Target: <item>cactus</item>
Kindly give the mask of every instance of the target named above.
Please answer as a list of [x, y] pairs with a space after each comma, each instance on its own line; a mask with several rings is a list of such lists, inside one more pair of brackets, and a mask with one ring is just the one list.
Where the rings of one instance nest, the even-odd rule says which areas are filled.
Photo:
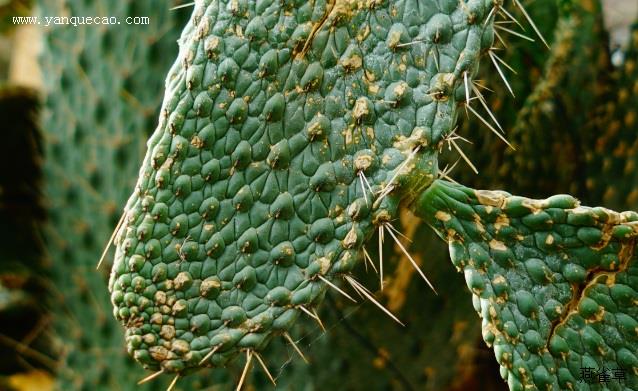
[[[139, 143], [154, 120], [154, 75], [162, 71], [155, 55], [165, 49], [131, 48], [139, 62], [124, 55], [132, 39], [99, 29], [86, 32], [84, 44], [69, 45], [71, 32], [59, 30], [49, 33], [46, 68], [59, 76], [49, 82], [47, 193], [53, 204], [49, 246], [56, 269], [53, 278], [62, 291], [55, 297], [68, 308], [56, 321], [66, 363], [59, 372], [62, 388], [131, 388], [139, 373], [120, 357], [121, 335], [113, 329], [100, 293], [104, 277], [89, 270], [110, 227], [116, 226], [116, 255], [109, 285], [115, 315], [125, 326], [128, 352], [157, 374], [172, 373], [174, 381], [200, 368], [226, 366], [241, 353], [247, 359], [240, 386], [251, 363], [262, 365], [261, 381], [271, 377], [263, 350], [272, 338], [283, 334], [293, 350], [298, 348], [290, 330], [299, 314], [320, 322], [316, 310], [328, 290], [345, 293], [345, 281], [363, 298], [374, 298], [350, 273], [364, 259], [363, 248], [375, 232], [399, 242], [392, 220], [398, 217], [399, 206], [410, 206], [453, 244], [459, 258], [453, 259], [469, 276], [481, 273], [457, 242], [486, 250], [499, 229], [491, 222], [491, 211], [509, 220], [522, 236], [537, 236], [547, 232], [530, 233], [525, 222], [535, 216], [515, 216], [482, 198], [517, 199], [502, 193], [478, 192], [438, 180], [438, 152], [452, 140], [457, 117], [473, 94], [464, 87], [473, 84], [481, 55], [493, 58], [494, 18], [501, 4], [481, 1], [428, 3], [373, 1], [283, 2], [206, 1], [197, 5], [180, 42], [180, 54], [169, 75], [160, 123], [149, 142], [136, 188], [120, 220], [117, 208], [128, 189], [120, 178], [132, 178], [144, 147]], [[536, 212], [552, 206], [552, 213], [583, 216], [589, 234], [566, 238], [584, 248], [572, 265], [590, 269], [595, 261], [611, 270], [617, 265], [607, 263], [620, 248], [631, 247], [633, 215], [576, 207], [572, 198], [558, 197], [546, 202], [525, 200]], [[531, 351], [539, 339], [534, 335], [519, 345], [516, 339], [486, 335], [511, 386], [573, 383], [575, 374], [557, 358], [545, 362], [547, 374], [534, 358], [511, 364], [533, 374], [512, 369], [506, 353]], [[129, 103], [119, 115], [98, 101], [91, 102], [94, 110], [83, 111], [84, 100], [102, 96], [120, 96]], [[608, 252], [602, 261], [586, 245], [600, 229], [626, 232], [604, 240], [599, 248]], [[536, 282], [537, 270], [527, 271], [517, 259], [511, 276], [531, 280], [524, 292], [549, 289]], [[591, 301], [583, 300], [583, 314], [595, 328], [609, 328], [608, 318], [599, 319]], [[472, 291], [512, 312], [519, 304], [488, 290]], [[425, 278], [416, 261], [406, 258], [394, 275], [399, 276], [406, 265]], [[629, 316], [613, 326], [623, 333], [632, 323], [631, 306], [624, 306]], [[385, 292], [392, 310], [398, 311], [400, 301], [387, 284]], [[503, 324], [503, 312], [484, 322], [488, 331]], [[382, 349], [374, 362], [379, 368], [392, 363]], [[452, 236], [450, 228], [488, 227], [487, 234], [470, 229]], [[503, 270], [490, 257], [486, 279]], [[92, 3], [78, 1], [71, 12], [88, 12]], [[536, 327], [541, 342], [550, 342], [546, 325]], [[568, 325], [557, 331], [569, 334], [580, 320], [572, 316]], [[159, 12], [136, 4], [128, 14]], [[132, 66], [142, 64], [148, 80], [138, 78]], [[418, 319], [402, 311], [398, 319], [419, 325]], [[91, 370], [78, 377], [69, 371], [90, 364]], [[631, 266], [616, 274], [631, 284]], [[118, 69], [107, 83], [101, 69]], [[632, 356], [614, 347], [626, 363], [632, 364]], [[609, 364], [608, 358], [594, 355], [593, 364]], [[410, 384], [411, 379], [394, 379], [386, 385]], [[595, 333], [586, 329], [587, 342], [598, 343]], [[162, 34], [145, 26], [144, 33], [156, 38]], [[68, 96], [56, 100], [57, 83]], [[571, 273], [559, 269], [556, 278], [572, 278]], [[588, 15], [572, 19], [587, 27]], [[570, 339], [566, 348], [581, 354]], [[521, 246], [515, 241], [502, 241], [505, 246]], [[605, 287], [587, 287], [586, 295]], [[538, 258], [551, 266], [552, 256]], [[630, 331], [625, 347], [633, 348]], [[386, 257], [385, 276], [392, 272]], [[468, 218], [464, 213], [471, 209], [478, 213]], [[397, 339], [402, 331], [386, 333]], [[171, 23], [159, 22], [165, 32]], [[439, 382], [433, 369], [427, 375]], [[432, 263], [423, 269], [438, 271]], [[530, 99], [531, 111], [539, 104]], [[417, 371], [416, 362], [406, 370]], [[437, 219], [447, 213], [450, 220]]]
[[420, 6], [407, 2], [284, 4], [276, 3], [206, 2], [197, 5], [181, 39], [180, 55], [167, 79], [167, 93], [158, 130], [152, 135], [134, 195], [128, 201], [116, 239], [117, 249], [109, 287], [116, 317], [126, 326], [127, 349], [148, 368], [182, 375], [204, 366], [223, 366], [244, 351], [248, 363], [277, 334], [295, 343], [286, 332], [301, 312], [311, 313], [330, 286], [343, 276], [361, 295], [372, 297], [349, 273], [362, 256], [362, 244], [377, 228], [395, 237], [391, 224], [400, 200], [413, 198], [437, 176], [436, 154], [451, 132], [460, 101], [465, 97], [461, 87], [476, 71], [476, 58], [491, 46], [493, 11], [481, 2]]
[[[497, 368], [491, 367], [491, 352], [480, 348], [480, 323], [471, 309], [471, 303], [467, 300], [463, 280], [456, 278], [454, 269], [442, 267], [449, 258], [440, 241], [432, 235], [429, 226], [406, 214], [401, 214], [399, 230], [411, 239], [405, 246], [436, 286], [439, 295], [428, 294], [428, 287], [419, 283], [418, 276], [397, 244], [384, 247], [386, 288], [376, 296], [408, 326], [395, 327], [377, 314], [377, 308], [366, 306], [349, 307], [347, 299], [335, 294], [329, 306], [323, 306], [319, 313], [330, 332], [318, 341], [316, 332], [301, 340], [300, 345], [305, 350], [311, 365], [288, 365], [280, 381], [303, 383], [311, 379], [312, 384], [322, 388], [339, 387], [358, 390], [363, 384], [372, 389], [385, 389], [391, 386], [417, 389], [497, 389], [501, 385]], [[538, 43], [515, 37], [502, 53], [503, 59], [514, 68], [526, 70], [510, 80], [516, 99], [512, 99], [510, 93], [491, 68], [480, 68], [476, 79], [495, 92], [485, 94], [486, 101], [503, 128], [509, 131], [514, 126], [516, 115], [542, 73], [549, 51], [539, 50]], [[457, 141], [480, 172], [490, 175], [478, 175], [462, 166], [464, 162], [460, 161], [451, 175], [457, 180], [469, 185], [505, 186], [518, 189], [517, 178], [502, 170], [497, 170], [499, 159], [508, 147], [494, 135], [486, 133], [484, 124], [462, 113], [458, 133], [471, 140], [473, 145]], [[524, 3], [528, 11], [550, 43], [556, 22], [557, 9], [555, 0]], [[359, 276], [367, 287], [378, 289], [378, 285], [372, 269], [368, 266], [368, 273]], [[446, 153], [440, 166], [451, 165], [460, 157], [453, 153]], [[372, 259], [377, 259], [376, 246], [367, 246]], [[535, 146], [517, 143], [517, 152]], [[347, 323], [347, 326], [328, 326], [336, 322]], [[337, 314], [334, 308], [335, 304], [341, 308]], [[503, 38], [510, 33], [499, 31]], [[522, 17], [515, 9], [513, 15]], [[331, 366], [323, 365], [329, 359]], [[373, 385], [368, 381], [373, 376]]]
[[45, 194], [50, 220], [46, 231], [48, 252], [52, 266], [51, 309], [55, 338], [53, 347], [59, 360], [57, 380], [59, 389], [140, 389], [134, 385], [145, 374], [124, 354], [122, 333], [110, 314], [108, 298], [100, 293], [106, 289], [107, 276], [94, 270], [107, 239], [117, 220], [120, 207], [133, 183], [143, 153], [144, 141], [153, 125], [160, 101], [157, 92], [161, 90], [164, 76], [170, 65], [169, 58], [177, 53], [176, 41], [183, 16], [178, 11], [170, 13], [167, 6], [159, 7], [149, 2], [118, 2], [78, 0], [66, 2], [42, 1], [42, 15], [110, 15], [123, 19], [127, 16], [149, 16], [152, 24], [136, 26], [53, 26], [45, 30], [46, 50], [42, 57], [43, 72], [46, 76], [44, 126], [46, 149], [44, 173], [46, 181]]
[[438, 180], [432, 184], [415, 204], [414, 211], [434, 225], [439, 235], [449, 242], [451, 259], [456, 268], [464, 272], [467, 285], [473, 296], [473, 303], [482, 320], [483, 338], [493, 348], [503, 376], [512, 390], [532, 389], [573, 389], [577, 387], [589, 387], [582, 377], [582, 368], [623, 370], [627, 371], [625, 383], [609, 383], [610, 389], [636, 389], [638, 385], [637, 331], [638, 321], [637, 293], [634, 289], [638, 270], [635, 259], [638, 214], [634, 212], [617, 213], [604, 208], [584, 208], [571, 196], [561, 195], [542, 200], [533, 200], [496, 191], [479, 191]]

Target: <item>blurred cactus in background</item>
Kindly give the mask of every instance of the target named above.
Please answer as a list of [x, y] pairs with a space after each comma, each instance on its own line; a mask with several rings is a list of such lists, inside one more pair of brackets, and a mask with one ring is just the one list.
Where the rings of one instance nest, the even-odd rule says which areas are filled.
[[108, 297], [104, 295], [106, 275], [103, 271], [95, 272], [95, 266], [121, 212], [121, 207], [134, 183], [148, 134], [155, 126], [162, 93], [164, 76], [177, 53], [176, 40], [184, 20], [184, 13], [169, 11], [167, 4], [158, 5], [151, 2], [129, 1], [115, 3], [107, 1], [48, 1], [42, 1], [41, 15], [59, 15], [148, 16], [153, 23], [142, 26], [52, 26], [44, 30], [44, 51], [41, 58], [42, 71], [45, 76], [45, 101], [42, 121], [46, 148], [44, 169], [46, 198], [49, 221], [45, 231], [52, 270], [52, 290], [49, 294], [55, 335], [54, 346], [61, 362], [57, 374], [60, 389], [126, 389], [133, 386], [142, 374], [125, 354], [121, 331], [112, 320]]

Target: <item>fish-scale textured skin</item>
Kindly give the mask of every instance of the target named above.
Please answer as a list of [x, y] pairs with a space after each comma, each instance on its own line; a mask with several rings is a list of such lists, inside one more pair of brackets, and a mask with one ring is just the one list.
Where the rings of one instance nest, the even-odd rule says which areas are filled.
[[[335, 293], [329, 305], [319, 307], [319, 315], [330, 332], [317, 341], [318, 332], [294, 333], [303, 339], [298, 343], [310, 361], [308, 365], [299, 360], [288, 365], [278, 384], [312, 384], [316, 387], [331, 388], [382, 390], [402, 387], [423, 390], [466, 389], [504, 389], [491, 349], [485, 347], [480, 334], [480, 323], [467, 296], [465, 284], [453, 268], [441, 267], [450, 261], [443, 242], [432, 234], [427, 224], [405, 213], [393, 225], [411, 240], [402, 242], [437, 290], [437, 296], [425, 285], [399, 247], [386, 239], [384, 247], [384, 291], [379, 290], [379, 277], [368, 264], [366, 273], [362, 264], [354, 272], [363, 284], [376, 294], [377, 299], [405, 323], [406, 327], [396, 326], [373, 305], [367, 304], [354, 308], [349, 300]], [[518, 112], [542, 75], [543, 65], [550, 53], [538, 40], [532, 42], [512, 36], [498, 29], [508, 48], [495, 52], [519, 73], [508, 78], [516, 96], [514, 100], [490, 63], [482, 64], [475, 78], [494, 92], [483, 91], [489, 106], [507, 133], [513, 128]], [[463, 109], [459, 117], [459, 134], [471, 140], [472, 144], [457, 142], [483, 175], [476, 175], [460, 162], [450, 176], [467, 185], [519, 189], [517, 182], [518, 177], [502, 167], [502, 156], [507, 146], [474, 117], [467, 118]], [[550, 44], [558, 15], [556, 0], [522, 1], [527, 11]], [[439, 167], [454, 163], [459, 156], [445, 147]], [[374, 236], [365, 246], [372, 259], [378, 263], [377, 241]], [[516, 7], [509, 7], [509, 11], [519, 20], [525, 20]], [[534, 149], [535, 145], [517, 145], [517, 150]], [[477, 110], [483, 110], [474, 100], [471, 105]], [[533, 36], [528, 27], [527, 35]], [[331, 366], [324, 365], [330, 359]]]
[[417, 202], [417, 212], [433, 224], [441, 237], [448, 241], [453, 264], [464, 274], [467, 285], [473, 295], [473, 303], [482, 320], [484, 340], [493, 348], [503, 376], [511, 390], [536, 389], [564, 389], [593, 390], [603, 389], [602, 383], [582, 381], [582, 368], [621, 370], [625, 375], [624, 382], [610, 382], [603, 385], [611, 390], [634, 389], [638, 388], [638, 314], [636, 284], [638, 280], [638, 267], [635, 254], [638, 234], [638, 214], [631, 212], [617, 213], [607, 209], [582, 207], [572, 196], [560, 195], [541, 200], [512, 196], [506, 192], [477, 190], [439, 180], [431, 185]]
[[[436, 288], [438, 295], [433, 294], [402, 254], [391, 241], [385, 243], [384, 266], [384, 290], [379, 292], [379, 277], [368, 264], [367, 274], [361, 265], [355, 270], [359, 280], [376, 294], [376, 299], [396, 315], [406, 326], [395, 323], [375, 306], [365, 301], [357, 305], [345, 300], [340, 300], [340, 295], [329, 292], [331, 298], [321, 307], [320, 316], [329, 332], [317, 341], [320, 329], [298, 342], [310, 361], [309, 365], [288, 366], [281, 380], [289, 384], [313, 384], [316, 389], [380, 390], [399, 389], [422, 390], [447, 390], [457, 385], [461, 389], [502, 390], [504, 387], [490, 349], [481, 349], [484, 344], [480, 337], [480, 326], [463, 281], [449, 264], [449, 258], [445, 244], [440, 240], [434, 241], [431, 229], [424, 224], [415, 225], [412, 243], [404, 242], [413, 257]], [[366, 249], [378, 264], [373, 250], [376, 246], [373, 239]], [[461, 387], [480, 380], [482, 384], [479, 388]], [[403, 229], [395, 223], [396, 228], [407, 235], [412, 228]]]
[[[184, 11], [169, 11], [169, 3], [129, 1], [118, 2], [79, 0], [65, 1], [43, 0], [40, 14], [48, 16], [116, 16], [123, 24], [112, 26], [52, 26], [43, 30], [45, 43], [41, 59], [46, 91], [45, 111], [42, 119], [45, 147], [44, 173], [46, 185], [44, 192], [49, 218], [46, 234], [47, 250], [52, 268], [51, 312], [55, 337], [53, 347], [60, 365], [57, 374], [58, 389], [68, 390], [135, 390], [148, 388], [134, 384], [146, 374], [128, 356], [123, 348], [123, 334], [117, 322], [112, 319], [108, 296], [100, 293], [106, 291], [108, 274], [95, 271], [95, 266], [119, 217], [121, 207], [134, 186], [139, 164], [143, 157], [145, 139], [154, 127], [165, 75], [177, 53], [176, 41], [187, 17]], [[125, 25], [126, 16], [149, 16], [150, 25]]]
[[[418, 390], [472, 389], [491, 390], [504, 388], [492, 351], [483, 343], [480, 332], [480, 323], [467, 296], [465, 284], [453, 268], [441, 267], [450, 261], [444, 242], [432, 234], [428, 225], [406, 213], [393, 225], [411, 240], [402, 242], [437, 290], [438, 296], [425, 284], [397, 245], [386, 239], [384, 247], [384, 291], [379, 290], [379, 277], [368, 264], [366, 273], [362, 264], [354, 272], [363, 284], [376, 294], [377, 299], [408, 326], [396, 326], [373, 305], [367, 304], [354, 307], [348, 299], [334, 293], [328, 305], [320, 306], [318, 313], [329, 332], [320, 338], [321, 331], [317, 325], [295, 331], [299, 345], [311, 363], [306, 365], [302, 360], [293, 360], [285, 366], [285, 375], [278, 378], [278, 386], [285, 388], [289, 385], [310, 384], [320, 389], [339, 388], [354, 390], [379, 390], [409, 388]], [[535, 85], [543, 75], [544, 64], [550, 53], [526, 26], [528, 36], [536, 38], [536, 43], [512, 36], [501, 30], [497, 30], [506, 42], [507, 48], [495, 52], [518, 72], [517, 76], [510, 73], [508, 80], [517, 98], [512, 97], [489, 61], [481, 66], [474, 79], [494, 91], [482, 90], [490, 108], [508, 134], [514, 126], [518, 112]], [[504, 188], [522, 191], [517, 182], [519, 178], [501, 164], [506, 145], [471, 114], [469, 118], [461, 110], [458, 134], [473, 142], [459, 144], [479, 170], [479, 175], [474, 174], [461, 161], [450, 176], [471, 187]], [[558, 6], [555, 0], [538, 0], [521, 2], [551, 46], [558, 15]], [[459, 156], [445, 147], [439, 166], [453, 164]], [[378, 263], [377, 240], [374, 236], [365, 246], [372, 259]], [[508, 7], [508, 11], [523, 23], [524, 18], [516, 7]], [[535, 149], [534, 145], [518, 144], [516, 150]], [[480, 104], [474, 100], [471, 106], [482, 112]], [[493, 45], [503, 46], [497, 38]], [[543, 159], [552, 159], [556, 156], [544, 156]]]
[[638, 161], [638, 21], [631, 26], [630, 41], [629, 46], [624, 53], [624, 60], [621, 66], [616, 71], [607, 93], [591, 125], [592, 130], [598, 135], [593, 151], [587, 155], [587, 161], [589, 176], [587, 183], [587, 195], [602, 200], [603, 204], [614, 208], [638, 210], [638, 195], [636, 169]]
[[[394, 1], [277, 2], [219, 1], [198, 3], [180, 41], [180, 55], [167, 79], [167, 88], [159, 126], [150, 139], [135, 191], [128, 201], [123, 225], [116, 240], [117, 250], [109, 286], [115, 315], [126, 327], [128, 351], [146, 367], [181, 373], [199, 367], [200, 360], [215, 349], [203, 366], [223, 366], [244, 349], [261, 350], [272, 337], [289, 329], [300, 312], [298, 306], [314, 307], [322, 298], [328, 286], [318, 277], [336, 281], [361, 259], [361, 245], [378, 224], [393, 218], [400, 197], [413, 197], [436, 177], [436, 153], [455, 123], [464, 72], [475, 74], [480, 54], [493, 43], [491, 1], [445, 2]], [[374, 192], [393, 182], [395, 192], [373, 204], [358, 182], [359, 173], [366, 176]], [[409, 180], [402, 170], [411, 169]]]

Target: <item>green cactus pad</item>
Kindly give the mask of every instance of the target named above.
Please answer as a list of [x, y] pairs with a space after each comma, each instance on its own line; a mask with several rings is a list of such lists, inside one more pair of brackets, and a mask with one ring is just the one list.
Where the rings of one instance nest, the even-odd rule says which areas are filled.
[[[146, 367], [184, 374], [203, 366], [223, 366], [243, 350], [262, 350], [271, 338], [288, 330], [300, 313], [299, 306], [310, 309], [320, 303], [330, 281], [350, 272], [362, 256], [361, 247], [377, 227], [395, 217], [399, 199], [411, 199], [436, 178], [436, 155], [455, 124], [459, 104], [464, 101], [463, 79], [477, 72], [478, 57], [493, 44], [492, 1], [394, 2], [373, 0], [360, 2], [341, 1], [289, 2], [207, 1], [198, 3], [180, 41], [180, 56], [169, 74], [160, 123], [150, 140], [135, 192], [128, 201], [122, 226], [116, 239], [117, 249], [109, 286], [115, 315], [126, 327], [128, 351]], [[361, 186], [359, 176], [365, 176], [371, 188]]]
[[[43, 351], [53, 351], [57, 390], [142, 390], [151, 388], [135, 384], [145, 373], [122, 349], [124, 338], [118, 323], [111, 316], [107, 287], [108, 273], [95, 271], [95, 266], [118, 219], [122, 207], [135, 183], [139, 164], [143, 157], [145, 139], [152, 129], [161, 103], [161, 91], [166, 74], [177, 52], [176, 41], [187, 17], [179, 11], [169, 11], [169, 5], [146, 1], [73, 0], [69, 1], [45, 0], [38, 3], [43, 16], [114, 16], [123, 22], [120, 26], [94, 25], [62, 25], [40, 26], [44, 43], [40, 61], [44, 77], [42, 121], [44, 153], [44, 181], [43, 196], [49, 217], [44, 231], [47, 260], [52, 269], [47, 294], [38, 296], [47, 299], [52, 323], [44, 328], [53, 340], [48, 350], [31, 347]], [[129, 16], [149, 16], [149, 25], [126, 25], [123, 20]], [[7, 168], [24, 175], [26, 167], [13, 158]], [[36, 249], [32, 242], [19, 250]]]
[[638, 310], [636, 306], [638, 273], [635, 253], [638, 234], [638, 214], [631, 212], [617, 213], [607, 209], [582, 207], [572, 196], [559, 195], [543, 200], [533, 200], [498, 191], [476, 190], [438, 180], [423, 193], [414, 206], [417, 212], [434, 226], [438, 234], [448, 242], [453, 264], [464, 273], [466, 284], [472, 293], [474, 306], [482, 320], [484, 341], [493, 348], [503, 376], [512, 390], [535, 389], [601, 389], [599, 384], [588, 384], [582, 374], [582, 368], [621, 370], [625, 375], [625, 382], [608, 382], [609, 389], [636, 389], [638, 385]]

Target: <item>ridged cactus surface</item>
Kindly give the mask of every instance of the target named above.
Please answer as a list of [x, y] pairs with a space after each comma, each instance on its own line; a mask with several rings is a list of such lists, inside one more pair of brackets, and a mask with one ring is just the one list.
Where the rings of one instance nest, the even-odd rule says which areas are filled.
[[483, 336], [488, 345], [493, 346], [503, 376], [511, 389], [598, 389], [582, 377], [583, 368], [618, 370], [623, 372], [626, 381], [605, 383], [609, 389], [635, 389], [638, 385], [636, 370], [638, 366], [638, 319], [635, 253], [638, 217], [634, 212], [617, 213], [607, 209], [582, 207], [572, 196], [558, 195], [541, 201], [514, 196], [504, 192], [476, 190], [438, 180], [426, 190], [417, 204], [417, 212], [436, 225], [437, 232], [450, 243], [450, 254], [453, 264], [464, 273], [466, 282], [473, 295], [473, 304], [482, 320]]
[[123, 223], [116, 239], [117, 251], [110, 284], [115, 315], [127, 327], [127, 346], [135, 358], [149, 367], [179, 374], [203, 366], [222, 366], [244, 350], [248, 360], [274, 336], [286, 333], [302, 310], [312, 311], [332, 283], [347, 275], [362, 258], [362, 244], [379, 227], [388, 230], [401, 198], [412, 198], [437, 176], [436, 154], [452, 130], [460, 102], [465, 96], [460, 86], [476, 72], [478, 57], [493, 44], [490, 5], [481, 1], [428, 3], [404, 2], [206, 2], [196, 4], [192, 17], [181, 38], [180, 55], [168, 77], [161, 121], [149, 144], [135, 192], [127, 203]]
[[[222, 366], [242, 351], [261, 350], [273, 336], [287, 331], [303, 308], [311, 312], [324, 295], [329, 281], [346, 274], [362, 259], [361, 246], [377, 227], [391, 222], [400, 197], [413, 195], [436, 176], [436, 152], [453, 127], [464, 74], [476, 72], [476, 59], [492, 42], [489, 6], [473, 0], [460, 9], [456, 1], [422, 4], [408, 2], [330, 3], [199, 2], [181, 40], [180, 56], [169, 75], [160, 125], [150, 140], [135, 192], [127, 204], [124, 222], [116, 240], [118, 247], [110, 285], [116, 315], [127, 327], [127, 348], [148, 367], [179, 373], [205, 365]], [[399, 181], [406, 166], [410, 162], [410, 182]], [[383, 190], [389, 195], [372, 200], [372, 192]]]
[[168, 4], [132, 1], [118, 2], [79, 0], [65, 2], [46, 0], [41, 2], [41, 15], [95, 15], [116, 16], [122, 20], [128, 16], [149, 16], [152, 24], [135, 26], [54, 26], [44, 29], [45, 48], [41, 60], [45, 81], [46, 109], [42, 120], [46, 147], [44, 172], [46, 185], [44, 193], [50, 221], [46, 231], [48, 257], [53, 270], [49, 295], [53, 319], [54, 349], [60, 365], [57, 373], [58, 387], [65, 390], [138, 389], [134, 383], [145, 375], [125, 354], [121, 330], [112, 318], [108, 297], [101, 293], [106, 290], [107, 274], [94, 271], [105, 243], [116, 225], [122, 206], [134, 184], [144, 149], [145, 140], [155, 125], [165, 76], [177, 52], [176, 40], [182, 27], [183, 13], [169, 13]]
[[[46, 148], [47, 247], [53, 271], [50, 298], [54, 319], [55, 351], [60, 353], [58, 384], [61, 389], [133, 389], [144, 372], [125, 356], [126, 351], [156, 375], [169, 374], [184, 389], [251, 383], [261, 389], [272, 371], [281, 389], [328, 387], [358, 389], [374, 375], [377, 389], [467, 387], [463, 381], [478, 375], [473, 342], [481, 331], [469, 321], [470, 305], [457, 305], [463, 293], [452, 284], [439, 288], [436, 298], [418, 277], [446, 282], [454, 272], [428, 244], [429, 225], [450, 245], [452, 262], [464, 276], [483, 326], [483, 338], [493, 348], [503, 377], [512, 390], [557, 388], [598, 389], [578, 381], [581, 367], [624, 368], [627, 388], [638, 388], [635, 243], [637, 214], [582, 207], [573, 196], [557, 196], [538, 201], [493, 191], [479, 191], [439, 179], [455, 154], [439, 157], [461, 135], [479, 142], [467, 152], [483, 174], [472, 178], [462, 161], [451, 176], [473, 187], [500, 185], [535, 196], [568, 189], [591, 203], [603, 198], [613, 207], [635, 207], [632, 171], [636, 127], [630, 91], [635, 83], [635, 48], [627, 52], [623, 71], [608, 79], [610, 66], [598, 1], [558, 2], [562, 10], [558, 23], [554, 1], [540, 1], [529, 9], [546, 37], [557, 25], [552, 51], [521, 51], [507, 43], [508, 54], [494, 49], [515, 23], [503, 7], [522, 18], [521, 5], [488, 1], [345, 0], [287, 1], [205, 0], [197, 3], [176, 47], [185, 14], [147, 2], [43, 1], [42, 14], [151, 16], [151, 26], [57, 28], [45, 29], [46, 114], [43, 118]], [[531, 72], [512, 84], [520, 101], [504, 102], [509, 84], [499, 86], [493, 100], [485, 90], [509, 71], [498, 56]], [[507, 151], [498, 136], [476, 126], [494, 123], [476, 96], [481, 90], [518, 151]], [[391, 327], [375, 306], [348, 308], [349, 296], [365, 300], [375, 296], [408, 327]], [[93, 269], [114, 227], [115, 257], [107, 290], [105, 273]], [[287, 354], [306, 348], [313, 366], [300, 368], [280, 350], [264, 348], [277, 336], [287, 345]], [[184, 376], [204, 367], [231, 367], [231, 371], [201, 371], [202, 376]], [[350, 346], [355, 340], [359, 347], [335, 357], [335, 346]], [[621, 166], [625, 175], [610, 181], [606, 192], [602, 183]], [[177, 56], [164, 85], [164, 103], [158, 109], [165, 71]], [[375, 275], [364, 254], [370, 254], [383, 276]], [[385, 238], [385, 256], [376, 251], [379, 235]], [[349, 366], [348, 362], [367, 355], [366, 364]], [[125, 339], [109, 313], [125, 327]], [[425, 220], [420, 226], [406, 208]], [[458, 117], [471, 117], [457, 130]], [[427, 362], [440, 351], [440, 363]], [[249, 378], [251, 362], [258, 376]], [[617, 97], [619, 104], [600, 105]], [[408, 245], [398, 230], [415, 242]]]
[[[635, 214], [581, 207], [570, 195], [536, 201], [499, 192], [477, 191], [438, 180], [438, 152], [453, 139], [458, 112], [464, 109], [474, 112], [469, 99], [481, 56], [489, 57], [502, 77], [501, 61], [493, 51], [496, 15], [502, 5], [484, 1], [420, 3], [408, 1], [279, 2], [207, 1], [197, 3], [180, 41], [180, 54], [168, 76], [159, 125], [150, 139], [134, 193], [129, 199], [115, 236], [116, 254], [109, 285], [115, 316], [125, 326], [127, 350], [148, 369], [175, 374], [175, 380], [204, 366], [223, 367], [241, 354], [246, 356], [246, 371], [274, 336], [282, 335], [295, 345], [288, 332], [301, 312], [317, 318], [315, 310], [329, 288], [348, 296], [337, 286], [346, 281], [363, 299], [373, 297], [350, 273], [364, 258], [364, 245], [375, 233], [398, 240], [392, 222], [398, 215], [399, 204], [408, 204], [450, 243], [453, 263], [463, 272], [484, 325], [483, 337], [494, 349], [503, 375], [511, 389], [577, 386], [576, 364], [602, 367], [617, 363], [629, 371], [627, 383], [635, 384], [635, 310], [632, 285]], [[589, 51], [577, 30], [584, 27], [600, 43], [598, 3], [590, 2], [559, 23], [556, 51], [549, 61], [548, 93], [569, 76], [557, 65], [566, 58], [562, 50], [587, 53], [581, 60], [606, 58], [604, 49]], [[533, 95], [529, 98], [531, 115], [547, 100]]]

